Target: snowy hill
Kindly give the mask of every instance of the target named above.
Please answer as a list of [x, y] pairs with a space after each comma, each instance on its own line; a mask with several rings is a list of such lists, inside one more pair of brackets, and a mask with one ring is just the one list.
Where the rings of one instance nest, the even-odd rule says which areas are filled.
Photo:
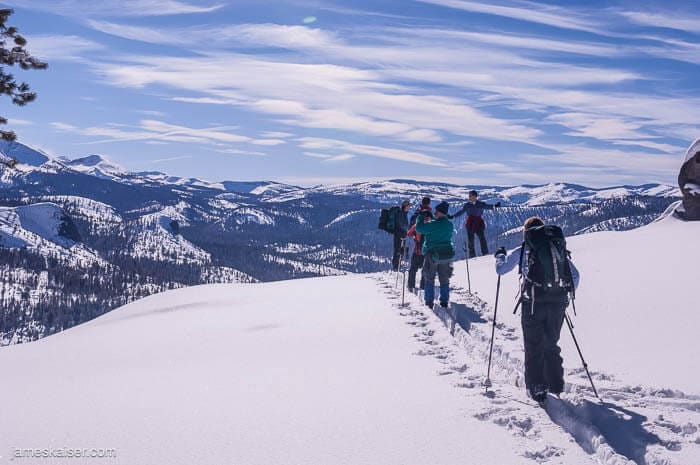
[[[8, 444], [73, 445], [114, 448], [120, 463], [246, 463], [519, 464], [692, 465], [700, 462], [700, 403], [697, 329], [700, 318], [692, 295], [700, 249], [687, 246], [697, 239], [700, 225], [669, 218], [634, 231], [597, 233], [570, 239], [582, 280], [577, 301], [576, 331], [604, 401], [595, 401], [567, 333], [563, 333], [567, 386], [561, 400], [551, 397], [545, 410], [533, 405], [516, 384], [522, 382], [522, 347], [518, 317], [510, 313], [516, 282], [514, 275], [503, 280], [492, 375], [494, 395], [485, 397], [483, 387], [495, 288], [494, 257], [474, 259], [471, 266], [473, 294], [467, 293], [463, 263], [456, 268], [451, 308], [431, 312], [411, 293], [403, 307], [393, 274], [354, 275], [259, 284], [211, 285], [175, 290], [146, 298], [45, 340], [0, 349], [0, 364], [12, 375], [3, 382], [3, 393], [13, 401], [4, 407], [0, 435]], [[0, 463], [10, 463], [13, 451], [3, 452]]]

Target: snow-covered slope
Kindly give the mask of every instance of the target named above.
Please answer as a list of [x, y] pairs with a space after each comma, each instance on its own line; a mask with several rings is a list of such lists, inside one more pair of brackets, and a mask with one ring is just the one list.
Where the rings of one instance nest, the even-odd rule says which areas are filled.
[[[411, 355], [415, 349], [410, 334], [371, 279], [356, 276], [264, 284], [200, 286], [150, 297], [63, 333], [33, 343], [4, 348], [0, 353], [0, 364], [10, 376], [3, 378], [3, 395], [13, 401], [4, 404], [0, 435], [5, 446], [115, 448], [119, 463], [178, 464], [209, 463], [251, 464], [441, 464], [472, 463], [522, 464], [517, 438], [495, 425], [483, 423], [464, 412], [462, 393], [434, 374], [434, 362]], [[577, 450], [567, 456], [571, 463], [589, 463], [586, 454]], [[12, 450], [3, 450], [0, 463], [11, 463]], [[568, 440], [559, 434], [563, 447]]]
[[689, 160], [699, 151], [700, 151], [700, 138], [694, 141], [694, 142], [688, 149], [684, 157], [683, 163], [687, 162]]
[[[700, 360], [697, 356], [700, 324], [700, 309], [697, 293], [700, 253], [697, 240], [700, 235], [700, 223], [680, 221], [671, 216], [633, 231], [620, 232], [608, 231], [572, 237], [566, 242], [581, 273], [581, 282], [576, 301], [579, 316], [575, 320], [591, 365], [595, 368], [621, 374], [629, 383], [649, 383], [691, 391], [700, 391]], [[470, 260], [472, 285], [486, 301], [493, 302], [496, 278], [493, 256]], [[503, 319], [515, 323], [516, 318], [510, 314], [518, 288], [516, 272], [502, 278]], [[568, 338], [564, 338], [567, 345], [567, 364], [573, 368], [578, 364], [576, 353]], [[467, 281], [464, 263], [460, 262], [456, 270], [458, 282]]]
[[127, 170], [119, 165], [99, 155], [91, 155], [71, 160], [65, 159], [61, 159], [65, 164], [74, 170], [100, 178], [116, 180], [129, 174]]
[[405, 307], [393, 274], [357, 275], [270, 283], [204, 286], [177, 290], [146, 298], [90, 322], [39, 341], [0, 349], [0, 365], [10, 374], [3, 381], [3, 394], [12, 401], [4, 406], [0, 435], [8, 444], [115, 448], [121, 463], [177, 464], [204, 463], [512, 464], [692, 465], [700, 462], [700, 398], [698, 394], [697, 329], [700, 318], [694, 296], [700, 250], [692, 245], [699, 233], [700, 223], [684, 223], [671, 217], [632, 232], [591, 234], [570, 240], [582, 278], [577, 301], [576, 332], [604, 401], [595, 402], [568, 334], [562, 333], [567, 387], [562, 399], [550, 398], [546, 410], [533, 405], [515, 383], [522, 382], [522, 347], [518, 318], [511, 313], [517, 283], [514, 275], [503, 279], [491, 377], [494, 395], [484, 397], [483, 382], [490, 335], [496, 279], [491, 256], [471, 261], [472, 294], [467, 293], [464, 263], [458, 264], [453, 281], [453, 304], [446, 310], [429, 311], [414, 294], [407, 294]]

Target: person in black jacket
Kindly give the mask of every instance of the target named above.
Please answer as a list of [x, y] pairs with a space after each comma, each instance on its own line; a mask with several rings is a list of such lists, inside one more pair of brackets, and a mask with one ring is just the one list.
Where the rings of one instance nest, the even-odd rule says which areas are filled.
[[409, 224], [408, 217], [408, 212], [410, 208], [410, 202], [407, 200], [403, 200], [400, 210], [396, 214], [394, 225], [394, 247], [393, 251], [392, 268], [395, 271], [399, 271], [399, 267], [401, 262], [401, 257], [405, 250], [404, 243], [407, 233]]

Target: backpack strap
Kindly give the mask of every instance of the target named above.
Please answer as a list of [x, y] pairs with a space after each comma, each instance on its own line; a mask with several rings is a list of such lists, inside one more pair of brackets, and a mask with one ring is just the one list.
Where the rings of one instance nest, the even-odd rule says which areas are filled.
[[519, 261], [518, 273], [522, 276], [522, 268], [524, 253], [524, 251], [526, 244], [524, 240], [521, 245]]

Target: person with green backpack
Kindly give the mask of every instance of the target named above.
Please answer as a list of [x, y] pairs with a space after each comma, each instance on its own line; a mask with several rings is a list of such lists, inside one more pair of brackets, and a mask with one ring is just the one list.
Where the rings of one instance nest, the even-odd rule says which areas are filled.
[[439, 301], [441, 306], [445, 308], [449, 305], [449, 281], [453, 272], [452, 261], [455, 255], [453, 240], [454, 225], [448, 218], [449, 203], [443, 201], [435, 208], [434, 217], [431, 221], [426, 211], [418, 215], [416, 222], [416, 231], [424, 236], [423, 252], [424, 258], [423, 274], [424, 278], [424, 293], [426, 305], [432, 309], [434, 305], [435, 293], [435, 276], [438, 276], [440, 287]]
[[500, 275], [506, 274], [517, 267], [521, 276], [521, 292], [519, 301], [525, 352], [525, 384], [530, 397], [541, 404], [546, 400], [548, 392], [557, 395], [564, 391], [564, 378], [563, 361], [558, 343], [562, 326], [566, 317], [565, 311], [574, 295], [579, 282], [579, 272], [571, 261], [562, 229], [554, 225], [546, 225], [539, 217], [531, 217], [524, 222], [524, 240], [520, 248], [508, 255], [504, 247], [499, 248], [496, 253], [496, 272]]

